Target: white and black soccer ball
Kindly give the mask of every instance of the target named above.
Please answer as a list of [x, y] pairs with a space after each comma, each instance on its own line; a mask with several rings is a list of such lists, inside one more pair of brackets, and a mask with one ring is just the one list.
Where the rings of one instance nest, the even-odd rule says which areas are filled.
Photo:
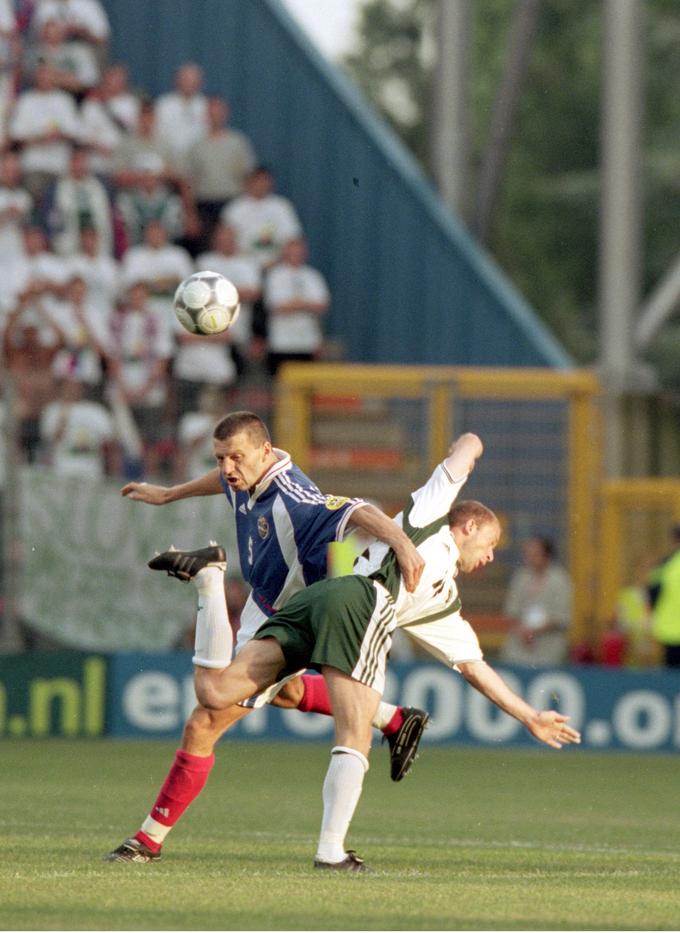
[[238, 290], [231, 281], [221, 274], [209, 271], [201, 271], [191, 275], [181, 282], [176, 291], [174, 298], [174, 311], [180, 323], [189, 333], [209, 336], [224, 332], [237, 320], [240, 309]]

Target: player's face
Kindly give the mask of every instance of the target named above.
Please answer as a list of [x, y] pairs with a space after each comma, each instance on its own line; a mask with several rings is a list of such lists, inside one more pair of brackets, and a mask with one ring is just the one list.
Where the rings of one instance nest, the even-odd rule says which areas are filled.
[[259, 480], [269, 468], [272, 461], [273, 453], [271, 445], [268, 441], [260, 444], [254, 443], [247, 432], [240, 432], [224, 440], [213, 439], [215, 455], [223, 478], [233, 491], [245, 491], [256, 485]]
[[494, 555], [494, 550], [498, 543], [500, 536], [500, 527], [496, 521], [489, 521], [481, 525], [472, 520], [466, 527], [466, 532], [458, 542], [460, 555], [458, 563], [461, 572], [470, 573], [493, 561]]

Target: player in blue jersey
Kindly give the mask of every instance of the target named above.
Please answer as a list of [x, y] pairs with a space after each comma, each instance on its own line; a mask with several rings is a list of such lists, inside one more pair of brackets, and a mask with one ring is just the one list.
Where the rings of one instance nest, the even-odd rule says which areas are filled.
[[[376, 507], [359, 499], [323, 495], [312, 481], [292, 462], [288, 454], [273, 447], [265, 424], [252, 412], [234, 412], [220, 421], [212, 434], [218, 468], [195, 480], [171, 487], [132, 482], [122, 489], [123, 496], [157, 506], [192, 496], [223, 494], [234, 511], [241, 570], [252, 589], [241, 616], [236, 648], [237, 653], [262, 625], [297, 592], [325, 577], [328, 545], [356, 528], [372, 539], [378, 539], [394, 550], [407, 588], [411, 591], [417, 586], [425, 563], [404, 531]], [[325, 681], [317, 675], [293, 675], [240, 705], [220, 710], [208, 709], [212, 681], [230, 663], [234, 651], [226, 607], [223, 576], [226, 566], [224, 551], [216, 546], [192, 553], [167, 551], [150, 562], [151, 567], [194, 582], [199, 593], [194, 659], [195, 686], [199, 703], [185, 725], [182, 742], [158, 798], [138, 833], [111, 853], [117, 860], [141, 862], [156, 860], [169, 831], [204, 787], [214, 762], [214, 746], [223, 733], [252, 708], [267, 702], [304, 711], [332, 714]], [[380, 702], [373, 723], [384, 732], [390, 746], [392, 779], [400, 780], [411, 767], [428, 715], [423, 711]]]

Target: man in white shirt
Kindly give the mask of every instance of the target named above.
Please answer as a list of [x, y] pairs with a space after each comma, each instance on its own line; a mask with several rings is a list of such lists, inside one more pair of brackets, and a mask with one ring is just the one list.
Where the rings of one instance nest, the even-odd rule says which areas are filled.
[[107, 175], [113, 171], [116, 152], [128, 134], [133, 134], [136, 130], [140, 106], [138, 97], [129, 90], [127, 84], [127, 71], [124, 65], [114, 63], [105, 70], [100, 85], [86, 98], [81, 107], [81, 115], [83, 140], [91, 149], [91, 169], [98, 174]]
[[240, 251], [253, 255], [262, 269], [266, 269], [278, 260], [285, 243], [302, 235], [302, 227], [294, 207], [288, 199], [274, 193], [274, 179], [270, 170], [264, 166], [259, 166], [247, 177], [245, 193], [237, 198], [224, 208], [220, 216], [221, 222], [235, 229]]
[[28, 221], [33, 205], [33, 198], [21, 184], [21, 165], [18, 155], [10, 150], [0, 156], [0, 266], [12, 264], [15, 259], [23, 255], [23, 244], [22, 225]]
[[31, 30], [37, 35], [48, 20], [57, 20], [64, 25], [67, 38], [72, 41], [80, 41], [88, 43], [96, 47], [105, 45], [109, 38], [110, 26], [107, 14], [100, 0], [42, 0], [36, 5], [31, 22]]
[[120, 280], [120, 264], [110, 255], [102, 253], [99, 247], [99, 236], [97, 230], [92, 227], [84, 227], [80, 232], [80, 250], [66, 261], [72, 275], [81, 277], [86, 282], [88, 302], [91, 306], [97, 309], [102, 319], [108, 320], [114, 309]]
[[34, 87], [19, 94], [9, 128], [10, 139], [21, 146], [21, 159], [25, 185], [36, 200], [40, 200], [48, 185], [55, 177], [67, 173], [71, 144], [79, 140], [80, 122], [74, 101], [70, 95], [56, 88], [53, 67], [41, 63], [36, 70]]
[[176, 90], [159, 97], [156, 104], [156, 132], [159, 142], [171, 152], [174, 170], [186, 173], [188, 153], [192, 146], [208, 133], [207, 100], [201, 90], [203, 82], [203, 71], [196, 63], [185, 63], [176, 72]]
[[193, 266], [189, 254], [182, 248], [169, 243], [166, 228], [160, 220], [150, 220], [145, 227], [143, 243], [128, 250], [122, 261], [122, 276], [125, 283], [134, 282], [145, 282], [153, 298], [159, 299], [159, 306], [171, 313], [172, 298], [177, 287], [181, 281], [193, 272]]
[[320, 320], [328, 308], [330, 297], [327, 285], [320, 272], [306, 264], [307, 244], [302, 237], [288, 242], [284, 247], [281, 262], [272, 267], [267, 277], [264, 292], [265, 305], [268, 311], [267, 328], [268, 361], [270, 374], [275, 376], [279, 366], [287, 360], [310, 361], [317, 357], [322, 346], [323, 336]]
[[99, 478], [105, 474], [104, 445], [114, 439], [114, 427], [110, 413], [103, 405], [96, 402], [82, 400], [82, 384], [75, 379], [65, 378], [61, 382], [57, 399], [49, 403], [43, 411], [40, 420], [40, 434], [50, 465], [61, 475]]

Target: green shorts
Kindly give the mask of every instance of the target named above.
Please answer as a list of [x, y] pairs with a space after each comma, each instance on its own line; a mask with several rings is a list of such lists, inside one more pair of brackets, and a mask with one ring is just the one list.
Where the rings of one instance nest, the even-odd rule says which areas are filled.
[[356, 575], [321, 581], [296, 594], [287, 604], [259, 628], [253, 637], [257, 639], [272, 637], [281, 645], [286, 661], [286, 673], [308, 668], [319, 670], [324, 666], [336, 668], [379, 692], [383, 692], [386, 661], [391, 644], [391, 634], [396, 624], [394, 602], [385, 588], [364, 577]]

